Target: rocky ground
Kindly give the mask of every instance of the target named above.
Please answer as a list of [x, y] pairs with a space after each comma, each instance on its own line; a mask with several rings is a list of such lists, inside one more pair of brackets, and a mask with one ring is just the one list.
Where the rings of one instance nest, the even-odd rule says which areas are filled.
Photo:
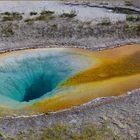
[[[24, 48], [51, 47], [78, 47], [86, 49], [94, 50], [98, 50], [105, 49], [111, 47], [115, 47], [126, 44], [132, 44], [136, 43], [140, 44], [140, 20], [135, 21], [135, 20], [113, 23], [107, 20], [103, 20], [101, 23], [87, 22], [83, 22], [67, 17], [63, 18], [57, 17], [51, 20], [43, 21], [33, 20], [25, 21], [0, 21], [0, 48], [1, 52]], [[140, 102], [139, 104], [140, 96], [140, 90], [134, 90], [131, 94], [119, 97], [120, 98], [109, 98], [104, 101], [97, 104], [89, 104], [85, 106], [82, 106], [55, 113], [50, 113], [37, 116], [27, 117], [8, 117], [0, 118], [0, 129], [1, 135], [0, 139], [3, 139], [7, 137], [14, 137], [21, 132], [25, 134], [27, 140], [28, 139], [29, 133], [30, 128], [34, 133], [41, 132], [46, 128], [53, 125], [61, 122], [72, 126], [72, 129], [80, 130], [85, 123], [92, 123], [98, 126], [102, 125], [106, 121], [108, 126], [116, 133], [129, 140], [140, 139]], [[38, 139], [38, 137], [34, 137], [34, 139]]]

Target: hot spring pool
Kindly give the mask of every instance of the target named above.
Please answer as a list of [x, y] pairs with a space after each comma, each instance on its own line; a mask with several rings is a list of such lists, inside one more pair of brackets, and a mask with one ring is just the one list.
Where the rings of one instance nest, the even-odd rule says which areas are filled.
[[50, 111], [55, 111], [60, 110], [85, 103], [100, 97], [113, 96], [117, 96], [122, 94], [130, 90], [140, 87], [140, 45], [131, 45], [102, 51], [98, 52], [90, 52], [85, 50], [79, 49], [75, 49], [53, 48], [31, 49], [23, 50], [0, 54], [0, 115], [11, 115], [16, 113], [21, 115], [26, 113], [27, 114], [35, 114], [42, 113]]

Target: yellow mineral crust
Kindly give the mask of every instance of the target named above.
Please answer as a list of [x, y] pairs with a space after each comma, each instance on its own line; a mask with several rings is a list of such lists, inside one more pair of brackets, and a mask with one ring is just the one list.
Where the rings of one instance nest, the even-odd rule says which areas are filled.
[[[114, 48], [106, 50], [94, 52], [90, 52], [87, 56], [92, 57], [89, 59], [93, 59], [93, 61], [98, 60], [98, 65], [91, 65], [91, 67], [86, 70], [81, 71], [75, 75], [74, 75], [65, 81], [56, 88], [62, 89], [54, 96], [47, 99], [45, 99], [34, 104], [28, 107], [25, 108], [28, 110], [34, 110], [38, 112], [42, 112], [55, 111], [68, 108], [73, 106], [80, 105], [87, 102], [95, 99], [99, 97], [116, 96], [126, 93], [126, 92], [140, 87], [140, 44], [135, 44], [137, 45], [128, 45], [116, 48]], [[85, 55], [89, 52], [85, 51]]]

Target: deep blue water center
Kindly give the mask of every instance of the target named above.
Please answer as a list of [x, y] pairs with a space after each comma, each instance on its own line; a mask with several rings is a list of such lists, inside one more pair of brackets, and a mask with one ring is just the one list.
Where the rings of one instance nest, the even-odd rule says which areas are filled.
[[30, 86], [31, 87], [26, 88], [25, 91], [25, 95], [23, 99], [23, 101], [27, 101], [35, 99], [40, 97], [46, 93], [50, 91], [54, 88], [56, 87], [53, 87], [50, 79], [46, 78], [47, 77], [43, 74], [40, 76], [34, 81], [33, 82]]
[[59, 50], [55, 49], [50, 49], [48, 52], [47, 49], [38, 49], [40, 50], [26, 51], [27, 52], [22, 51], [20, 55], [19, 51], [17, 55], [16, 53], [4, 58], [0, 59], [0, 105], [12, 106], [16, 107], [20, 107], [20, 105], [16, 103], [18, 103], [27, 104], [35, 102], [44, 98], [47, 98], [54, 95], [58, 93], [59, 90], [58, 85], [71, 76], [87, 67], [88, 67], [87, 58], [83, 55], [76, 53], [67, 51], [63, 51], [63, 49]]

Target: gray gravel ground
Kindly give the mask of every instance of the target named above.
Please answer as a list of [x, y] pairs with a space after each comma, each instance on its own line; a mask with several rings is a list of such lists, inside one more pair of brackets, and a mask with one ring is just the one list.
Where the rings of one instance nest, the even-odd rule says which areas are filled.
[[[0, 22], [0, 51], [4, 50], [20, 48], [41, 47], [50, 47], [54, 45], [57, 47], [78, 47], [86, 49], [95, 50], [105, 48], [116, 46], [126, 44], [136, 43], [140, 43], [140, 39], [139, 32], [136, 31], [136, 27], [139, 22], [134, 23], [132, 22], [120, 22], [109, 25], [106, 25], [94, 24], [94, 22], [81, 22], [76, 20], [66, 19], [61, 19], [57, 18], [48, 22], [43, 21], [39, 22], [37, 21], [34, 23], [30, 25], [22, 21], [20, 22], [15, 21], [13, 22]], [[10, 37], [5, 37], [5, 36], [2, 32], [3, 30], [9, 28], [13, 30], [14, 34]]]

